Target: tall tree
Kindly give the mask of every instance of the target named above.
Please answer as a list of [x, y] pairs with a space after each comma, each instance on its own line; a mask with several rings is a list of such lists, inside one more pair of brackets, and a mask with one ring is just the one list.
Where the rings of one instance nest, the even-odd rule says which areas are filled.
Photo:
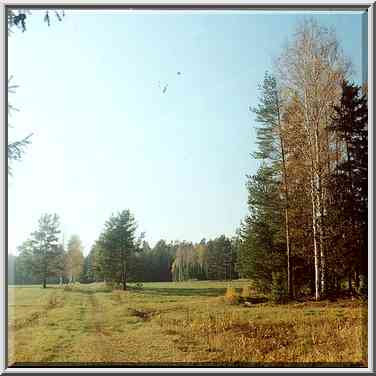
[[23, 257], [25, 257], [29, 260], [32, 273], [42, 281], [43, 288], [46, 288], [47, 278], [50, 276], [54, 276], [58, 275], [62, 264], [62, 254], [58, 236], [60, 232], [59, 227], [59, 219], [57, 214], [43, 214], [40, 218], [38, 224], [38, 229], [30, 235], [32, 236], [23, 249]]
[[83, 269], [84, 261], [83, 248], [82, 243], [78, 235], [72, 235], [68, 243], [68, 247], [66, 257], [66, 270], [68, 278], [69, 278], [70, 282], [76, 282], [78, 279]]
[[174, 281], [183, 281], [195, 278], [196, 276], [197, 259], [197, 255], [194, 249], [194, 245], [190, 242], [183, 241], [179, 243], [176, 251], [176, 255], [171, 268], [172, 276]]
[[368, 222], [367, 218], [368, 200], [368, 110], [366, 94], [361, 94], [361, 88], [346, 81], [342, 82], [342, 96], [339, 104], [334, 107], [334, 113], [332, 117], [332, 122], [328, 127], [330, 131], [334, 133], [337, 139], [338, 154], [336, 168], [332, 173], [331, 180], [333, 190], [331, 199], [332, 209], [337, 216], [332, 215], [332, 224], [335, 229], [341, 229], [343, 233], [336, 236], [337, 244], [333, 243], [338, 248], [343, 250], [341, 254], [336, 253], [336, 258], [332, 261], [339, 265], [347, 265], [341, 270], [347, 272], [350, 290], [353, 278], [358, 287], [360, 275], [363, 280], [367, 273], [367, 236]]
[[292, 278], [291, 255], [292, 250], [289, 219], [289, 187], [286, 162], [287, 157], [286, 142], [283, 130], [282, 121], [282, 105], [280, 95], [278, 91], [276, 78], [266, 71], [263, 83], [260, 87], [261, 94], [258, 106], [252, 109], [256, 116], [256, 120], [260, 125], [256, 128], [257, 134], [258, 151], [254, 152], [254, 156], [267, 162], [272, 165], [279, 167], [275, 171], [281, 171], [281, 179], [283, 187], [284, 201], [284, 212], [286, 244], [287, 268], [287, 282], [288, 294], [291, 298], [292, 292]]
[[126, 290], [127, 274], [131, 266], [128, 262], [132, 254], [139, 251], [140, 247], [140, 241], [136, 239], [136, 234], [137, 225], [134, 217], [129, 210], [124, 210], [116, 215], [112, 215], [105, 224], [105, 228], [99, 240], [101, 247], [101, 268], [107, 281], [114, 281], [122, 284], [123, 290]]
[[216, 280], [231, 280], [234, 275], [234, 253], [232, 247], [231, 241], [224, 234], [212, 240], [209, 240], [206, 245], [207, 249], [208, 278]]
[[346, 74], [348, 66], [341, 52], [334, 32], [321, 26], [313, 20], [303, 21], [295, 34], [293, 41], [288, 44], [281, 55], [278, 62], [279, 76], [279, 81], [283, 87], [284, 101], [289, 102], [293, 99], [298, 100], [302, 109], [303, 119], [302, 125], [305, 133], [306, 144], [308, 145], [306, 156], [310, 164], [310, 184], [312, 211], [312, 224], [315, 270], [315, 296], [318, 300], [321, 294], [325, 294], [326, 284], [326, 248], [324, 242], [325, 237], [324, 228], [324, 217], [327, 211], [326, 204], [324, 181], [328, 173], [327, 168], [328, 164], [326, 158], [328, 154], [328, 147], [326, 126], [332, 112], [332, 106], [340, 98], [340, 87], [341, 81]]
[[88, 256], [87, 267], [87, 271], [86, 275], [89, 280], [93, 282], [98, 282], [104, 280], [103, 260], [103, 247], [100, 241], [101, 240], [97, 240], [92, 247]]
[[287, 265], [285, 254], [285, 240], [282, 234], [283, 222], [283, 203], [279, 189], [280, 185], [278, 180], [275, 176], [274, 168], [267, 166], [263, 164], [254, 176], [249, 176], [247, 185], [248, 191], [248, 199], [249, 215], [243, 223], [240, 230], [240, 235], [242, 240], [240, 246], [237, 265], [237, 270], [243, 278], [252, 278], [261, 291], [270, 291], [272, 283], [273, 272], [280, 272], [286, 275]]
[[199, 268], [198, 277], [198, 279], [205, 280], [209, 279], [208, 278], [208, 250], [205, 239], [202, 239], [199, 243], [195, 245], [195, 251], [197, 255], [197, 260]]

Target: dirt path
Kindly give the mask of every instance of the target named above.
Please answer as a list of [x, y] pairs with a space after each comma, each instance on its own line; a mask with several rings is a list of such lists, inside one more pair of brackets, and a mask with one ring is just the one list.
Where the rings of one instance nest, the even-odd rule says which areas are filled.
[[113, 351], [110, 340], [110, 333], [105, 332], [104, 323], [104, 317], [103, 306], [99, 303], [97, 298], [94, 293], [87, 294], [89, 305], [89, 313], [88, 317], [90, 321], [90, 325], [93, 325], [94, 331], [94, 336], [92, 336], [94, 340], [92, 344], [93, 348], [92, 349], [93, 353], [95, 353], [97, 357], [96, 361], [101, 362], [109, 362], [113, 353]]
[[[175, 342], [176, 338], [166, 335], [165, 329], [160, 326], [158, 316], [173, 309], [164, 309], [145, 306], [143, 301], [137, 303], [133, 295], [117, 293], [107, 293], [92, 291], [83, 288], [75, 291], [55, 290], [45, 301], [38, 314], [25, 313], [25, 321], [17, 321], [17, 328], [12, 329], [16, 335], [10, 345], [10, 350], [15, 349], [15, 362], [23, 364], [33, 362], [52, 364], [100, 363], [115, 364], [132, 364], [154, 362], [183, 361], [186, 356], [186, 352], [181, 352]], [[28, 308], [23, 305], [19, 309]]]

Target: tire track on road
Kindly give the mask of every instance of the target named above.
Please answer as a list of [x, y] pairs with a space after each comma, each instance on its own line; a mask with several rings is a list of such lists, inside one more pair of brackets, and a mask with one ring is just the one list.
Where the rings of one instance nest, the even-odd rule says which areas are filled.
[[93, 320], [93, 324], [95, 332], [94, 352], [101, 358], [97, 361], [104, 362], [111, 362], [111, 357], [113, 350], [111, 343], [108, 338], [110, 335], [104, 330], [103, 325], [103, 306], [99, 304], [98, 299], [96, 298], [94, 293], [89, 293], [88, 297], [91, 308], [91, 320]]

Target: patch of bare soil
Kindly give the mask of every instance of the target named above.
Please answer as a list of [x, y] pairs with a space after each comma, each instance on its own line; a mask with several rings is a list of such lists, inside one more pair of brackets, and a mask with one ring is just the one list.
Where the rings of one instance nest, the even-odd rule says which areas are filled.
[[151, 320], [151, 318], [159, 313], [158, 311], [152, 310], [145, 311], [141, 310], [133, 309], [129, 309], [129, 311], [131, 315], [139, 318], [143, 321], [147, 321]]
[[9, 323], [9, 330], [18, 330], [36, 324], [40, 319], [45, 318], [50, 310], [64, 306], [64, 301], [63, 297], [54, 295], [49, 298], [47, 305], [42, 306], [38, 306], [43, 308], [41, 311], [34, 312], [29, 316], [25, 318], [21, 319], [15, 320]]
[[15, 320], [14, 321], [9, 323], [9, 329], [12, 330], [17, 330], [30, 326], [34, 325], [35, 323], [39, 321], [39, 319], [46, 317], [47, 313], [47, 311], [41, 311], [39, 312], [34, 312], [29, 316], [28, 317], [23, 319]]

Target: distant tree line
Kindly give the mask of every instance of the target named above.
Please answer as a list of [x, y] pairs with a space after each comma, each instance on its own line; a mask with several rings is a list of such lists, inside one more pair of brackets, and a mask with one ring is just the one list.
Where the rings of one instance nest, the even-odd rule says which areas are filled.
[[8, 262], [8, 275], [10, 284], [41, 284], [44, 288], [48, 282], [54, 284], [61, 283], [78, 282], [82, 283], [103, 282], [116, 284], [123, 289], [127, 289], [127, 282], [160, 282], [209, 279], [216, 280], [230, 280], [238, 277], [235, 267], [237, 250], [237, 240], [228, 238], [223, 235], [215, 239], [207, 241], [204, 239], [196, 244], [184, 241], [168, 242], [164, 240], [160, 240], [151, 248], [142, 233], [136, 236], [137, 226], [135, 219], [128, 209], [111, 216], [105, 224], [102, 232], [91, 248], [89, 254], [84, 258], [82, 242], [76, 234], [70, 238], [66, 247], [59, 239], [59, 219], [57, 215], [47, 214], [42, 215], [38, 223], [38, 229], [19, 247], [17, 256], [9, 255]]
[[[91, 249], [89, 254], [85, 260], [83, 272], [81, 276], [82, 282], [111, 281], [119, 284], [126, 290], [126, 281], [137, 282], [157, 282], [180, 281], [196, 279], [201, 280], [211, 279], [226, 280], [238, 277], [235, 270], [236, 254], [235, 242], [223, 236], [216, 239], [207, 241], [203, 239], [200, 243], [196, 244], [184, 241], [167, 242], [166, 240], [159, 240], [152, 249], [141, 233], [136, 240], [135, 233], [137, 227], [133, 217], [129, 211], [125, 210], [116, 216], [112, 216], [105, 226], [104, 230]], [[116, 236], [111, 235], [116, 232]], [[120, 239], [120, 243], [115, 243]]]

